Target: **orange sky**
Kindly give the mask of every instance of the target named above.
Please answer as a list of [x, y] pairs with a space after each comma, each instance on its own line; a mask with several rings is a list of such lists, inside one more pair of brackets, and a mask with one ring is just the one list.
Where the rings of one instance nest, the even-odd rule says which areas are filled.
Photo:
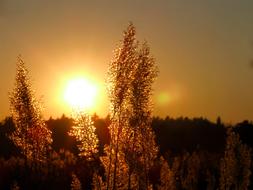
[[98, 114], [105, 115], [108, 111], [108, 104], [104, 86], [108, 64], [113, 55], [112, 51], [122, 38], [122, 32], [127, 26], [129, 21], [133, 22], [137, 29], [137, 38], [142, 41], [146, 38], [151, 48], [151, 53], [156, 59], [160, 72], [155, 85], [154, 104], [154, 114], [162, 116], [168, 115], [174, 117], [182, 116], [195, 117], [202, 116], [214, 120], [219, 116], [226, 122], [236, 122], [246, 119], [253, 120], [253, 70], [249, 63], [253, 56], [252, 42], [253, 38], [253, 1], [247, 0], [242, 1], [230, 0], [211, 0], [207, 1], [195, 0], [191, 1], [183, 0], [172, 1], [162, 0], [155, 1], [149, 0], [127, 1], [110, 0], [106, 1], [57, 0], [53, 1], [14, 0], [10, 1], [0, 0], [0, 118], [2, 119], [9, 114], [8, 92], [13, 88], [15, 73], [15, 64], [17, 55], [21, 53], [30, 71], [33, 86], [36, 91], [36, 96], [44, 102], [45, 110], [44, 114], [46, 118], [50, 116], [56, 117], [69, 111], [63, 102], [58, 101], [67, 80], [78, 75], [82, 75], [91, 79], [101, 86]]

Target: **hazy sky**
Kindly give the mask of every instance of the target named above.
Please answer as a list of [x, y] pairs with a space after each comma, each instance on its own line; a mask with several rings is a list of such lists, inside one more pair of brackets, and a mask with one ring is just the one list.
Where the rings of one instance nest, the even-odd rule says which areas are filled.
[[16, 57], [21, 53], [30, 72], [33, 87], [36, 91], [36, 96], [44, 102], [46, 118], [50, 116], [56, 117], [69, 111], [61, 100], [62, 91], [67, 80], [78, 75], [84, 75], [99, 84], [100, 88], [99, 104], [97, 112], [102, 115], [107, 113], [107, 100], [104, 87], [107, 69], [109, 63], [113, 55], [112, 51], [122, 38], [122, 33], [131, 20], [137, 28], [137, 37], [140, 41], [147, 40], [151, 48], [152, 54], [155, 58], [160, 70], [159, 76], [155, 84], [154, 105], [154, 114], [163, 116], [167, 115], [175, 117], [182, 116], [195, 117], [202, 116], [214, 120], [219, 116], [226, 122], [236, 122], [245, 119], [253, 120], [253, 70], [250, 66], [250, 62], [253, 58], [253, 0], [247, 0], [155, 0], [78, 0], [0, 0], [0, 118], [2, 119], [9, 114], [9, 105], [8, 94], [12, 89], [14, 84]]

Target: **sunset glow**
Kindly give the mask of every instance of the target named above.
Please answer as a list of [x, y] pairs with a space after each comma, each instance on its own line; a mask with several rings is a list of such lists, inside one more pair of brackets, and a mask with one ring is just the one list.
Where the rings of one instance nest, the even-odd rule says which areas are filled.
[[113, 58], [112, 51], [120, 45], [123, 36], [122, 32], [131, 21], [136, 27], [136, 38], [140, 41], [146, 40], [150, 47], [151, 56], [155, 58], [159, 68], [159, 75], [154, 85], [153, 102], [154, 115], [165, 117], [169, 115], [173, 117], [187, 116], [192, 117], [205, 116], [214, 122], [219, 115], [225, 122], [234, 123], [247, 119], [253, 121], [253, 88], [251, 88], [253, 79], [253, 64], [252, 33], [253, 1], [222, 1], [218, 0], [200, 1], [166, 1], [162, 0], [154, 1], [149, 0], [129, 1], [45, 1], [39, 1], [1, 0], [0, 5], [0, 45], [0, 87], [0, 121], [10, 115], [8, 93], [14, 84], [16, 56], [21, 54], [28, 67], [37, 97], [42, 100], [45, 109], [43, 113], [46, 118], [53, 117], [58, 117], [64, 114], [69, 115], [72, 111], [72, 105], [77, 105], [76, 101], [64, 99], [69, 81], [82, 76], [94, 85], [99, 91], [93, 103], [91, 112], [106, 116], [109, 110], [108, 106], [109, 102], [106, 85], [108, 65]]
[[91, 109], [95, 106], [97, 93], [97, 86], [90, 81], [84, 78], [74, 78], [76, 79], [72, 79], [67, 83], [66, 88], [64, 94], [64, 99], [66, 103], [70, 106], [75, 109], [83, 109], [87, 110]]

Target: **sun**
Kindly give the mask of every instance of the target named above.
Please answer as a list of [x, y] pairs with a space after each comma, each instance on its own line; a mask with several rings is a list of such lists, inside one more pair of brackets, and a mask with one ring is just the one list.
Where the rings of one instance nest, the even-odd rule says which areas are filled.
[[74, 78], [76, 79], [69, 80], [67, 83], [66, 88], [64, 94], [64, 100], [74, 109], [85, 109], [86, 111], [91, 109], [94, 108], [97, 94], [97, 86], [87, 79], [83, 78]]

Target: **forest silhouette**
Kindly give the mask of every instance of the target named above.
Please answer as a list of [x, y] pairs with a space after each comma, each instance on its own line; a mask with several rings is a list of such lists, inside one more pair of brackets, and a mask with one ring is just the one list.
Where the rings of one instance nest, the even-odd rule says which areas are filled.
[[252, 189], [252, 169], [253, 123], [246, 121], [233, 125], [224, 124], [219, 116], [215, 123], [203, 118], [189, 118], [185, 117], [175, 118], [168, 117], [162, 118], [152, 116], [152, 102], [153, 84], [158, 74], [158, 70], [155, 60], [150, 54], [150, 49], [147, 42], [141, 43], [137, 41], [135, 28], [131, 22], [124, 32], [124, 36], [119, 47], [114, 52], [114, 56], [109, 66], [107, 83], [110, 106], [110, 112], [107, 117], [101, 118], [96, 114], [90, 115], [84, 111], [76, 110], [71, 118], [64, 116], [58, 118], [45, 120], [42, 115], [40, 103], [36, 100], [29, 78], [29, 73], [21, 56], [18, 56], [15, 86], [10, 94], [10, 109], [12, 115], [1, 122], [0, 127], [0, 189], [105, 189], [109, 190], [124, 189], [163, 189], [167, 190], [184, 189], [218, 189], [222, 190], [233, 189]]

